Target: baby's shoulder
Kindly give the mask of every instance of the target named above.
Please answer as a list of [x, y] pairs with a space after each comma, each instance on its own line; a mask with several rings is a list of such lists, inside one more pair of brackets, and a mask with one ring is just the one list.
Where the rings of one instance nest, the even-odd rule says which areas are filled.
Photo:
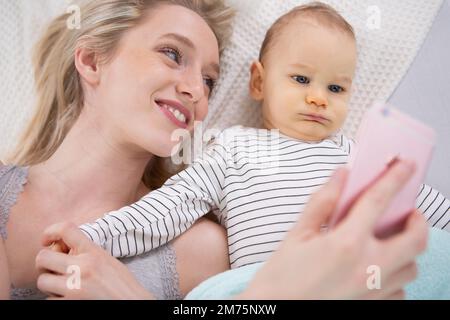
[[326, 140], [326, 142], [330, 143], [335, 146], [339, 149], [343, 151], [347, 154], [349, 155], [354, 147], [355, 146], [355, 142], [354, 140], [347, 137], [346, 135], [342, 134], [337, 134], [333, 136]]

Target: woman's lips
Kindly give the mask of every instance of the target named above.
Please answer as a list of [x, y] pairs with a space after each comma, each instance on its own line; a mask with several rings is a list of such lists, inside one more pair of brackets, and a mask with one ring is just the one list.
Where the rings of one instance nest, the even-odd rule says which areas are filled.
[[155, 102], [163, 113], [172, 123], [181, 128], [186, 129], [190, 121], [190, 113], [188, 109], [179, 103], [175, 101], [167, 100], [156, 100]]

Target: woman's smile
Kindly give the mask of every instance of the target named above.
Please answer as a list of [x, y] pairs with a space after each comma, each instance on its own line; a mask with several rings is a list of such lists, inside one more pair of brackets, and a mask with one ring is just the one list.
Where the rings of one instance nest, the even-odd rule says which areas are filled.
[[159, 108], [162, 112], [172, 123], [181, 128], [187, 129], [189, 122], [190, 124], [191, 115], [190, 111], [184, 106], [180, 103], [175, 101], [167, 100], [157, 100], [155, 101]]

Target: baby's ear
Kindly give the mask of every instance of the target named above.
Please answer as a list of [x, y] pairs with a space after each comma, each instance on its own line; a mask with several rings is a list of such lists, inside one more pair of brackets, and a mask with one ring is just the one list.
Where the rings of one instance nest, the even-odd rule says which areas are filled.
[[253, 62], [250, 69], [250, 73], [251, 73], [249, 86], [250, 94], [254, 100], [259, 101], [263, 100], [264, 94], [263, 95], [264, 79], [264, 73], [265, 71], [263, 66], [260, 61], [256, 61], [254, 62]]

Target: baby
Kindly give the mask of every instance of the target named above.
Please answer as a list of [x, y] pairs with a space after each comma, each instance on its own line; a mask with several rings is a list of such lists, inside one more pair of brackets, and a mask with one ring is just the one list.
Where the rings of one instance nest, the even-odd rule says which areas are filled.
[[[267, 260], [288, 231], [298, 219], [311, 194], [327, 181], [336, 168], [346, 163], [353, 143], [338, 132], [345, 120], [357, 58], [356, 41], [352, 27], [330, 6], [319, 3], [313, 3], [295, 8], [277, 20], [268, 31], [260, 52], [259, 60], [251, 65], [250, 93], [254, 99], [261, 102], [264, 129], [235, 127], [222, 131], [208, 147], [205, 153], [188, 168], [171, 178], [159, 189], [149, 193], [136, 203], [106, 215], [94, 223], [81, 225], [81, 229], [94, 241], [110, 251], [115, 257], [134, 256], [165, 244], [188, 229], [199, 218], [212, 211], [227, 231], [230, 265], [235, 268]], [[442, 228], [446, 227], [445, 221], [450, 220], [449, 201], [428, 186], [423, 186], [417, 200], [418, 207], [428, 216], [441, 223]]]

